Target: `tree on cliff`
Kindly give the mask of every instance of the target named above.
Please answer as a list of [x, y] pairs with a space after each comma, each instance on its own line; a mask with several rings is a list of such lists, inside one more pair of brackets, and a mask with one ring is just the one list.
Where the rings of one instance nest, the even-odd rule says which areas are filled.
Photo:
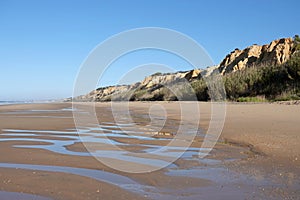
[[298, 51], [300, 50], [300, 39], [299, 35], [295, 35], [293, 39], [294, 39], [295, 50]]

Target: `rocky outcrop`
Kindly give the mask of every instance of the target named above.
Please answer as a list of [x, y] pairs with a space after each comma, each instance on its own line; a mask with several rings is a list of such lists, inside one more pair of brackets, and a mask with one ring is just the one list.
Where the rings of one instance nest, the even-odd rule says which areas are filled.
[[293, 48], [294, 42], [292, 38], [285, 38], [281, 39], [272, 41], [269, 45], [262, 45], [264, 46], [257, 45], [253, 45], [243, 50], [236, 49], [226, 56], [223, 60], [218, 67], [221, 74], [229, 73], [233, 71], [238, 71], [250, 66], [257, 66], [265, 64], [273, 64], [277, 65], [285, 62], [289, 59], [293, 52]]
[[156, 86], [160, 84], [164, 84], [165, 85], [173, 82], [182, 80], [183, 78], [189, 81], [199, 78], [201, 71], [202, 70], [196, 69], [188, 71], [166, 74], [164, 74], [158, 73], [145, 78], [141, 83], [140, 85], [141, 89], [147, 88], [146, 89]]
[[122, 100], [176, 100], [175, 95], [171, 92], [167, 93], [165, 87], [174, 83], [179, 83], [183, 81], [191, 81], [197, 79], [201, 77], [201, 70], [197, 69], [193, 70], [173, 73], [161, 74], [163, 73], [157, 73], [147, 77], [140, 82], [130, 85], [112, 86], [99, 88], [93, 91], [88, 94], [77, 97], [73, 100], [80, 101], [99, 101]]
[[213, 66], [203, 70], [195, 69], [188, 71], [164, 74], [160, 73], [157, 73], [147, 77], [140, 82], [130, 85], [112, 86], [100, 88], [89, 93], [89, 94], [77, 97], [73, 100], [84, 101], [109, 101], [113, 99], [116, 100], [177, 100], [177, 98], [169, 88], [168, 90], [168, 85], [172, 85], [176, 84], [176, 87], [180, 87], [180, 83], [187, 81], [191, 82], [194, 80], [200, 79], [203, 77], [208, 77], [215, 73], [219, 73], [222, 75], [244, 69], [253, 66], [258, 66], [266, 64], [271, 64], [278, 65], [286, 62], [292, 55], [295, 51], [293, 38], [282, 38], [284, 39], [273, 40], [270, 44], [261, 46], [256, 44], [248, 47], [243, 50], [236, 49], [226, 56], [219, 65]]
[[141, 89], [148, 89], [152, 87], [154, 87], [160, 84], [167, 84], [176, 81], [185, 77], [188, 72], [177, 72], [179, 73], [165, 74], [158, 73], [145, 78], [141, 83], [140, 86]]

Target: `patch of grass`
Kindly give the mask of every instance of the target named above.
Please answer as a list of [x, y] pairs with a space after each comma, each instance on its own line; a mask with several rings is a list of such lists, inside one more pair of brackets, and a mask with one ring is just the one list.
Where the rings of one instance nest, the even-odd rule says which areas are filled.
[[300, 97], [298, 93], [298, 95], [296, 94], [288, 94], [284, 93], [279, 96], [275, 97], [274, 101], [287, 101], [296, 100], [300, 100]]
[[235, 101], [240, 102], [268, 102], [267, 98], [266, 100], [265, 97], [261, 96], [257, 96], [255, 97], [241, 97], [237, 98], [237, 100]]

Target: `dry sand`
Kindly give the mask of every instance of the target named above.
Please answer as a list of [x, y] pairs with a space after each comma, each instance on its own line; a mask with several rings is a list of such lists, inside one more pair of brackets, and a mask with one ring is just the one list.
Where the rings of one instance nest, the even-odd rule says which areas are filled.
[[[50, 104], [0, 105], [0, 163], [9, 163], [43, 165], [62, 166], [77, 168], [101, 170], [131, 178], [142, 185], [146, 185], [156, 188], [165, 188], [164, 193], [169, 194], [166, 199], [178, 197], [188, 199], [193, 192], [188, 192], [188, 188], [195, 188], [199, 191], [210, 191], [201, 193], [200, 197], [204, 199], [213, 199], [217, 197], [225, 199], [236, 199], [245, 198], [260, 199], [260, 194], [277, 199], [287, 198], [298, 199], [300, 187], [298, 182], [300, 174], [300, 106], [294, 105], [264, 104], [245, 104], [227, 103], [225, 124], [218, 142], [215, 148], [207, 158], [222, 162], [221, 167], [236, 173], [263, 179], [269, 182], [263, 187], [249, 187], [249, 185], [243, 185], [244, 179], [239, 176], [233, 178], [237, 181], [224, 187], [224, 183], [218, 182], [218, 177], [208, 177], [209, 171], [203, 177], [179, 176], [171, 176], [166, 173], [169, 169], [163, 169], [154, 172], [141, 174], [130, 174], [117, 171], [106, 166], [93, 157], [63, 154], [40, 148], [18, 148], [14, 145], [49, 145], [48, 140], [65, 141], [70, 139], [60, 137], [59, 134], [45, 133], [39, 135], [25, 136], [32, 141], [21, 139], [21, 135], [7, 135], [6, 129], [27, 130], [42, 130], [62, 131], [75, 129], [72, 112], [63, 109], [70, 108], [72, 103], [54, 103]], [[56, 199], [148, 199], [148, 193], [137, 193], [103, 181], [69, 173], [9, 168], [0, 168], [0, 191], [19, 192], [40, 195]], [[129, 109], [135, 114], [135, 122], [148, 123], [147, 119], [140, 119], [138, 113], [147, 117], [150, 107], [152, 114], [160, 115], [159, 106], [163, 106], [168, 114], [168, 119], [180, 122], [180, 115], [179, 102], [132, 102]], [[144, 150], [144, 145], [165, 145], [165, 141], [154, 140], [147, 142], [138, 139], [115, 137], [111, 137], [112, 140], [131, 145], [122, 147], [127, 151], [136, 152]], [[201, 111], [200, 127], [205, 130], [208, 128], [211, 116], [211, 103], [197, 103]], [[111, 103], [96, 103], [99, 120], [112, 121], [113, 117], [107, 111]], [[206, 167], [206, 163], [200, 163], [180, 157], [174, 164], [180, 169], [191, 169], [195, 166]], [[72, 145], [67, 145], [66, 149], [75, 152], [88, 152], [82, 144], [78, 141]], [[194, 123], [193, 104], [186, 102], [190, 107], [188, 119], [184, 123]], [[191, 147], [199, 147], [204, 139], [197, 135]], [[278, 181], [281, 185], [273, 186], [271, 181]], [[155, 199], [164, 199], [163, 196], [155, 196]], [[86, 103], [77, 103], [85, 107]], [[45, 141], [38, 141], [34, 139], [45, 139]], [[232, 192], [226, 196], [223, 192]], [[76, 136], [76, 132], [68, 135]], [[178, 194], [170, 194], [178, 190]], [[109, 150], [104, 146], [102, 150]], [[281, 181], [288, 180], [287, 184]], [[17, 140], [5, 140], [14, 138]], [[254, 193], [260, 193], [256, 197]], [[220, 190], [221, 185], [224, 189]]]

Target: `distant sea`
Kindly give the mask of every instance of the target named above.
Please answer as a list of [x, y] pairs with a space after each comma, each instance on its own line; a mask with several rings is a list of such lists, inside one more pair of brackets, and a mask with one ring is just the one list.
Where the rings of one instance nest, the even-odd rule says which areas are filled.
[[29, 100], [25, 101], [0, 101], [0, 105], [16, 104], [25, 104], [40, 103], [48, 103], [57, 102], [61, 102], [61, 99], [60, 101], [58, 100]]
[[21, 104], [32, 103], [32, 101], [0, 101], [0, 105], [15, 104]]

